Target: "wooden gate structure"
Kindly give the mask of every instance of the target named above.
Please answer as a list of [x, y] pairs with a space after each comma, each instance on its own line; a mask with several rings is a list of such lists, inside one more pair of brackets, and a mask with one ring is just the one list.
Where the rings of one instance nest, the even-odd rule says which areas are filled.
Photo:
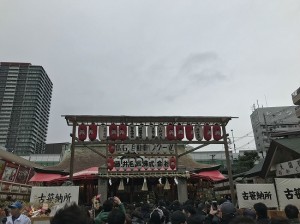
[[[178, 162], [182, 156], [196, 150], [212, 144], [222, 144], [224, 145], [232, 202], [236, 202], [234, 190], [227, 138], [226, 126], [233, 117], [195, 116], [109, 116], [101, 115], [97, 116], [89, 115], [64, 115], [68, 126], [72, 126], [72, 139], [71, 150], [70, 171], [69, 180], [73, 182], [75, 146], [84, 146], [92, 150], [99, 155], [106, 159], [106, 166], [99, 167], [98, 186], [98, 193], [102, 195], [102, 199], [107, 199], [108, 183], [111, 178], [139, 178], [143, 177], [144, 181], [148, 178], [157, 177], [161, 178], [166, 177], [176, 178], [178, 199], [181, 203], [187, 200], [187, 179], [189, 175], [186, 171], [185, 167], [179, 167]], [[198, 146], [183, 153], [178, 153], [177, 148], [177, 144], [194, 144]], [[106, 145], [107, 149], [105, 154], [100, 153], [93, 148], [101, 145]]]

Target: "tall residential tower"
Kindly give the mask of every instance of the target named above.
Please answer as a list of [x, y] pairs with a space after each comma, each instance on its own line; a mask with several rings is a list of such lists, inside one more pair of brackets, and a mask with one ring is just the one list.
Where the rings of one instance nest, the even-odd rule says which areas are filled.
[[0, 145], [4, 146], [7, 150], [20, 155], [24, 155], [34, 153], [43, 153], [45, 149], [46, 139], [52, 92], [52, 83], [42, 66], [32, 65], [28, 63], [0, 62], [0, 141]]

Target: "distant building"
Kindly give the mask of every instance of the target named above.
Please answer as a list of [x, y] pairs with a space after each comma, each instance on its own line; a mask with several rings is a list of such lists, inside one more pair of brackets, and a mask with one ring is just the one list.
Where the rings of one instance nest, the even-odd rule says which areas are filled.
[[271, 138], [275, 138], [276, 134], [284, 132], [299, 131], [300, 127], [299, 123], [300, 119], [296, 115], [295, 110], [296, 106], [286, 106], [282, 107], [272, 107], [258, 108], [254, 110], [250, 117], [252, 125], [256, 146], [257, 151], [265, 155], [270, 145]]
[[0, 62], [0, 145], [4, 146], [10, 152], [20, 155], [26, 155], [34, 153], [44, 153], [45, 149], [46, 139], [52, 92], [52, 83], [42, 66], [32, 65], [29, 63]]
[[292, 98], [294, 105], [297, 105], [295, 109], [296, 116], [299, 118], [300, 118], [300, 86], [297, 90], [292, 93]]
[[33, 154], [25, 156], [23, 156], [21, 157], [37, 164], [44, 166], [53, 166], [58, 164], [63, 160], [66, 150], [67, 152], [70, 148], [70, 143], [64, 142], [66, 143], [58, 143], [46, 144], [46, 148], [44, 154]]

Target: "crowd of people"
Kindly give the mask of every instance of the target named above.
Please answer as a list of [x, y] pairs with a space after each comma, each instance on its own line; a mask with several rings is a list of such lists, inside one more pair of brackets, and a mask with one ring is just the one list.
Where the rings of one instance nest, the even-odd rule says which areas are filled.
[[[171, 203], [163, 201], [159, 201], [156, 205], [151, 204], [147, 202], [143, 203], [125, 205], [118, 197], [112, 197], [104, 201], [101, 207], [95, 213], [91, 213], [89, 209], [75, 204], [70, 204], [59, 210], [56, 213], [51, 219], [51, 224], [139, 224], [300, 224], [299, 217], [299, 211], [297, 207], [293, 205], [287, 205], [284, 210], [286, 217], [278, 217], [272, 218], [268, 217], [268, 207], [263, 203], [256, 203], [253, 208], [241, 209], [237, 209], [229, 200], [223, 199], [216, 201], [209, 202], [193, 201], [189, 200], [182, 204], [178, 200]], [[20, 202], [16, 202], [9, 206], [10, 210], [10, 214], [2, 220], [2, 223], [13, 224], [29, 224], [31, 223], [29, 218], [21, 214], [22, 206]]]

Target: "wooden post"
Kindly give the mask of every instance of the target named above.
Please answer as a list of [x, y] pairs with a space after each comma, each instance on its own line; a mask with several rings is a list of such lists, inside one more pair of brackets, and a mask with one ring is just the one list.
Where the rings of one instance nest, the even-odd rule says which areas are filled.
[[72, 138], [71, 151], [70, 164], [70, 168], [69, 179], [73, 184], [73, 180], [74, 166], [74, 155], [75, 147], [76, 131], [76, 119], [74, 119], [73, 121]]
[[224, 124], [222, 124], [222, 128], [224, 144], [226, 160], [226, 162], [228, 173], [229, 183], [231, 195], [231, 199], [233, 204], [236, 205], [236, 203], [234, 187], [232, 173], [231, 164], [230, 159], [228, 146], [227, 137], [226, 129]]

